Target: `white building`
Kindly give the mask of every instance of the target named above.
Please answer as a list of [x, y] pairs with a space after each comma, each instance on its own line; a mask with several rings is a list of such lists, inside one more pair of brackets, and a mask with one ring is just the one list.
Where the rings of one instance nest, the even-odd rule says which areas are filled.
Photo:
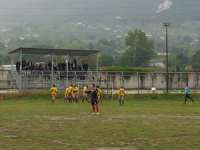
[[152, 67], [156, 67], [165, 68], [165, 64], [158, 59], [151, 59], [149, 62], [149, 66]]

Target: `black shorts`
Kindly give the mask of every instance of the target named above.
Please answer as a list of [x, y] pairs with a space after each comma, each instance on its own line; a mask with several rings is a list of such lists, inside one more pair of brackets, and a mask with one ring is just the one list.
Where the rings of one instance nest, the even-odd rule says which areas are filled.
[[98, 101], [96, 100], [92, 100], [91, 103], [91, 105], [97, 105], [98, 103]]

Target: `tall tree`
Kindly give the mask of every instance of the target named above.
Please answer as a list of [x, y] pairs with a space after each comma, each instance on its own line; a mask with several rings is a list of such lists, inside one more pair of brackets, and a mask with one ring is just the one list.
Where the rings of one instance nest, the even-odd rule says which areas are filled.
[[192, 62], [192, 67], [195, 68], [200, 68], [200, 50], [197, 50], [199, 51], [195, 51], [197, 52], [193, 55], [192, 60], [193, 64]]
[[184, 36], [183, 38], [183, 42], [186, 44], [190, 44], [191, 41], [192, 43], [192, 38], [189, 36]]
[[112, 66], [116, 64], [115, 63], [113, 56], [109, 55], [101, 55], [100, 59], [101, 61], [101, 66], [106, 67]]
[[154, 48], [154, 44], [152, 40], [150, 40], [146, 37], [145, 33], [140, 30], [135, 29], [134, 32], [129, 32], [126, 38], [125, 39], [126, 50], [124, 54], [123, 54], [121, 58], [121, 62], [122, 66], [137, 67], [141, 65], [143, 63], [148, 61], [155, 56]]

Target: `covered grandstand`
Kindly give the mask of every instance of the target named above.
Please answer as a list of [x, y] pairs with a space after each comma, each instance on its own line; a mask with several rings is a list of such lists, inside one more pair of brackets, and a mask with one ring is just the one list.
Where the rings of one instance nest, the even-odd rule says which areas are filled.
[[[52, 86], [52, 84], [56, 84], [58, 88], [64, 89], [67, 85], [72, 84], [87, 84], [91, 82], [97, 82], [98, 62], [98, 53], [101, 51], [95, 50], [88, 50], [66, 49], [56, 49], [36, 48], [18, 48], [9, 52], [11, 56], [11, 76], [13, 84], [10, 88], [21, 89], [29, 89], [44, 88], [48, 88]], [[96, 62], [96, 69], [95, 74], [90, 74], [86, 72], [82, 71], [69, 71], [67, 66], [65, 71], [58, 71], [53, 69], [53, 66], [51, 70], [47, 71], [32, 72], [29, 76], [27, 73], [27, 71], [23, 70], [21, 64], [19, 71], [15, 71], [14, 66], [13, 68], [14, 64], [13, 56], [18, 54], [20, 56], [19, 60], [22, 65], [22, 61], [23, 55], [34, 55], [43, 56], [50, 55], [51, 57], [51, 63], [53, 64], [54, 60], [54, 56], [66, 56], [66, 63], [68, 63], [69, 58], [73, 56], [81, 56], [86, 57], [92, 55], [96, 55], [97, 57], [95, 64]], [[83, 77], [84, 75], [84, 79], [83, 81]]]

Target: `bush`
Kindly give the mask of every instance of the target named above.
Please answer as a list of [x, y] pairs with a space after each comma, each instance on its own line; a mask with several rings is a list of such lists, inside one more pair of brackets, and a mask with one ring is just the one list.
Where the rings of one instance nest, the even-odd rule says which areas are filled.
[[108, 67], [103, 70], [106, 71], [125, 71], [138, 72], [151, 72], [151, 70], [150, 69], [140, 68], [134, 68], [126, 67], [112, 66], [113, 67]]

